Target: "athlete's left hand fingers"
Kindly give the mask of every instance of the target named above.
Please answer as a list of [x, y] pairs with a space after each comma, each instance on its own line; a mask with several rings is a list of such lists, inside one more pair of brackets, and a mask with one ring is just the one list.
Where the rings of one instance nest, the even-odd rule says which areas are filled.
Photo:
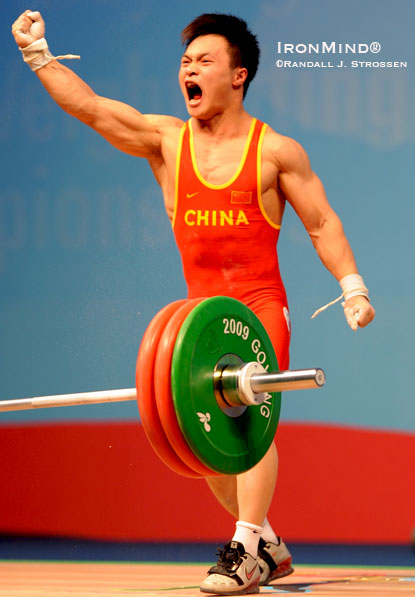
[[344, 305], [344, 312], [349, 325], [355, 332], [360, 327], [364, 327], [372, 321], [375, 315], [375, 311], [373, 307], [365, 297], [361, 296], [353, 297], [347, 300]]

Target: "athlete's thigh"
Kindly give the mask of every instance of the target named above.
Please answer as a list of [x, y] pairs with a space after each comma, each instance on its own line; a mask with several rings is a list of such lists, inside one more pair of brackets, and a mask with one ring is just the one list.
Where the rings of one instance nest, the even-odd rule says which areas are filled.
[[261, 306], [257, 306], [253, 309], [257, 316], [261, 321], [265, 328], [272, 342], [277, 358], [280, 370], [286, 370], [289, 366], [289, 349], [291, 330], [289, 314], [287, 307], [277, 302], [269, 302]]

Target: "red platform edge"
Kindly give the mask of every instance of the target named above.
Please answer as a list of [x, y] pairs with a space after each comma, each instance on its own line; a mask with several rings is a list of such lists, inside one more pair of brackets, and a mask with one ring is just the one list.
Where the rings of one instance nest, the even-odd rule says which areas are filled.
[[[135, 422], [75, 423], [4, 425], [0, 426], [0, 535], [52, 536], [107, 540], [136, 541], [227, 541], [234, 529], [234, 521], [216, 502], [203, 479], [188, 479], [173, 472], [160, 461], [147, 441], [141, 425]], [[408, 543], [415, 520], [415, 435], [404, 432], [379, 431], [318, 424], [280, 423], [276, 439], [280, 457], [280, 467], [277, 490], [269, 516], [274, 528], [287, 541], [386, 543]]]

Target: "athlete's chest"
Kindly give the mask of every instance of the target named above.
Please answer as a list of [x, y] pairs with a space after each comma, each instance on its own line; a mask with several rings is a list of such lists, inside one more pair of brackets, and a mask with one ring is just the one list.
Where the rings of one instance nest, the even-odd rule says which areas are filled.
[[185, 174], [183, 182], [187, 183], [192, 179], [196, 178], [202, 186], [206, 186], [212, 189], [221, 189], [228, 187], [237, 188], [239, 183], [240, 190], [252, 190], [257, 189], [263, 194], [272, 189], [277, 189], [278, 168], [258, 146], [250, 147], [242, 140], [237, 143], [227, 143], [222, 146], [215, 147], [188, 145], [188, 150], [183, 152], [181, 163], [181, 172]]
[[215, 143], [207, 143], [195, 142], [191, 150], [193, 166], [195, 171], [200, 174], [203, 180], [212, 185], [221, 185], [225, 184], [233, 178], [237, 172], [241, 170], [241, 166], [245, 165], [243, 161], [245, 145], [244, 139], [228, 141], [219, 144]]

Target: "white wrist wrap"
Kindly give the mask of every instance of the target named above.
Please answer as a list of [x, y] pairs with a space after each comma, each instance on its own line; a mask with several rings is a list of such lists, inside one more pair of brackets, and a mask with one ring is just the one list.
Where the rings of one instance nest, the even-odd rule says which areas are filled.
[[40, 39], [35, 41], [31, 44], [23, 48], [19, 48], [21, 51], [23, 56], [23, 60], [28, 64], [32, 71], [36, 71], [45, 66], [50, 62], [54, 60], [71, 59], [79, 59], [80, 56], [71, 54], [54, 57], [49, 50], [45, 37]]
[[[332, 305], [339, 301], [344, 297], [346, 301], [350, 298], [357, 296], [363, 296], [369, 301], [369, 294], [368, 290], [363, 281], [363, 278], [358, 274], [351, 274], [342, 278], [339, 283], [342, 290], [342, 294], [336, 299], [330, 302], [326, 305], [320, 308], [313, 314], [311, 318], [315, 317], [320, 313]], [[343, 308], [346, 303], [342, 303]]]
[[363, 296], [369, 300], [369, 295], [368, 290], [363, 281], [363, 278], [358, 274], [350, 274], [341, 279], [339, 283], [343, 292], [343, 295], [346, 300], [355, 296]]

